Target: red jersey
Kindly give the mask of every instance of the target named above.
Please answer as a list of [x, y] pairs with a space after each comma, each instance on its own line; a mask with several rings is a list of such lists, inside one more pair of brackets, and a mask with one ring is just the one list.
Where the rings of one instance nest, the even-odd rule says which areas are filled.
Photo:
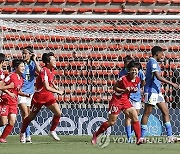
[[[140, 78], [138, 77], [137, 77], [133, 80], [131, 80], [129, 74], [128, 75], [122, 76], [119, 81], [119, 88], [124, 89], [128, 88], [128, 87], [133, 91], [135, 89], [137, 89], [138, 83], [140, 82]], [[127, 92], [125, 93], [115, 93], [116, 97], [118, 97], [118, 100], [124, 102], [129, 101], [130, 95], [131, 92]]]
[[46, 89], [44, 85], [44, 82], [47, 81], [48, 81], [50, 87], [51, 85], [51, 88], [54, 80], [54, 71], [52, 71], [46, 67], [43, 67], [36, 80], [36, 89], [35, 93], [33, 97], [34, 100], [39, 103], [43, 103], [47, 102], [52, 99], [54, 99], [54, 97], [53, 93], [47, 90]]
[[3, 93], [1, 97], [2, 98], [2, 102], [6, 104], [12, 105], [17, 104], [17, 101], [18, 93], [22, 87], [23, 83], [23, 81], [22, 77], [17, 74], [17, 73], [14, 72], [12, 73], [4, 79], [4, 81], [7, 85], [13, 82], [14, 84], [14, 88], [8, 89], [9, 92], [14, 93], [17, 97], [15, 99], [11, 97], [11, 96], [6, 93]]
[[5, 75], [2, 69], [0, 69], [0, 81], [1, 81], [5, 79]]

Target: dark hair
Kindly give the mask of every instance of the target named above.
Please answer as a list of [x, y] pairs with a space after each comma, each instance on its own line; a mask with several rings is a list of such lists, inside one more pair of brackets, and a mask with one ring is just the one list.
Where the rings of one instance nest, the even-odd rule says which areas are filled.
[[124, 58], [124, 62], [131, 61], [134, 59], [129, 55], [128, 55]]
[[159, 46], [154, 46], [151, 50], [152, 56], [158, 55], [157, 54], [158, 52], [162, 52], [163, 50], [164, 49]]
[[5, 60], [5, 54], [1, 53], [0, 54], [0, 63], [4, 62]]
[[42, 55], [42, 59], [43, 63], [48, 64], [46, 63], [50, 63], [50, 56], [54, 56], [54, 53], [52, 52], [48, 52], [50, 53], [45, 53]]
[[21, 59], [13, 59], [12, 63], [12, 67], [15, 69], [16, 68], [22, 63], [23, 63], [25, 62]]
[[34, 53], [33, 50], [34, 49], [30, 46], [28, 46], [21, 49], [24, 50], [28, 50], [30, 54]]
[[132, 67], [134, 67], [138, 68], [139, 71], [140, 69], [140, 63], [139, 62], [131, 61], [128, 65], [127, 67], [129, 71]]

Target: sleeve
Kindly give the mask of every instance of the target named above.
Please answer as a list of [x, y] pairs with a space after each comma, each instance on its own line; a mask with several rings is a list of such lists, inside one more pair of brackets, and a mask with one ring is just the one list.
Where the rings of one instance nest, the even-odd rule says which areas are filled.
[[123, 75], [122, 71], [120, 71], [119, 73], [119, 77], [120, 79]]
[[0, 73], [0, 81], [4, 80], [5, 79], [5, 75], [2, 73], [4, 72]]
[[121, 88], [125, 86], [123, 81], [123, 77], [120, 77], [118, 80], [119, 87]]
[[42, 83], [43, 82], [50, 80], [49, 79], [47, 70], [43, 69], [42, 69], [39, 75], [40, 75]]
[[7, 85], [11, 83], [12, 81], [12, 75], [8, 75], [4, 80], [4, 81]]
[[143, 71], [141, 70], [139, 70], [139, 72], [138, 77], [139, 77], [141, 81], [145, 80], [145, 75]]
[[158, 63], [156, 61], [152, 60], [150, 64], [151, 66], [151, 72], [157, 72], [158, 70]]

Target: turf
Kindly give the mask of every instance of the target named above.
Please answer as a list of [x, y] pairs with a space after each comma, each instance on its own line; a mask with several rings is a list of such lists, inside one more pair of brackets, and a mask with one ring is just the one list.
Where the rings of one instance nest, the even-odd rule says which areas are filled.
[[19, 142], [19, 136], [9, 136], [7, 140], [9, 142], [6, 144], [0, 144], [0, 154], [61, 154], [113, 154], [164, 154], [179, 154], [180, 148], [180, 143], [170, 144], [165, 143], [151, 144], [145, 144], [137, 146], [138, 145], [134, 144], [118, 143], [119, 142], [114, 143], [112, 137], [110, 138], [111, 140], [108, 146], [104, 148], [100, 148], [97, 146], [92, 146], [90, 142], [91, 137], [89, 136], [74, 136], [68, 135], [70, 136], [61, 136], [61, 141], [59, 142], [55, 141], [51, 138], [47, 136], [32, 136], [33, 142], [32, 144], [23, 144]]

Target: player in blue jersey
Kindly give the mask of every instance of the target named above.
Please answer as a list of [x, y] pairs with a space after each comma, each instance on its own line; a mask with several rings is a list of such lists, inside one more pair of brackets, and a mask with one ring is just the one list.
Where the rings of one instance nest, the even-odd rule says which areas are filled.
[[176, 139], [172, 134], [172, 129], [170, 121], [169, 110], [167, 105], [161, 92], [161, 82], [163, 82], [171, 85], [175, 88], [179, 88], [179, 85], [178, 85], [167, 80], [161, 76], [161, 69], [158, 63], [158, 61], [162, 59], [164, 55], [163, 50], [162, 48], [158, 46], [154, 46], [151, 51], [152, 53], [152, 57], [150, 57], [148, 62], [146, 66], [146, 83], [144, 87], [145, 101], [145, 107], [141, 122], [141, 126], [142, 140], [144, 140], [145, 134], [147, 130], [147, 125], [148, 119], [152, 111], [153, 107], [157, 105], [157, 107], [161, 110], [164, 124], [167, 132], [168, 140], [169, 143], [173, 143], [173, 142], [177, 141], [177, 137]]
[[[18, 104], [19, 108], [21, 111], [22, 119], [26, 118], [28, 115], [30, 111], [31, 101], [33, 95], [35, 90], [34, 81], [35, 83], [35, 72], [40, 72], [41, 68], [39, 64], [36, 60], [36, 56], [33, 52], [33, 51], [32, 47], [29, 46], [22, 49], [22, 55], [23, 59], [25, 62], [25, 70], [23, 74], [22, 75], [23, 79], [23, 83], [22, 92], [26, 94], [28, 96], [18, 96]], [[19, 141], [23, 143], [27, 142], [31, 142], [30, 132], [30, 128], [28, 127], [27, 126], [26, 133], [26, 138], [23, 138]]]
[[[133, 105], [137, 112], [138, 115], [139, 113], [139, 112], [142, 106], [141, 103], [141, 88], [144, 86], [145, 82], [145, 76], [142, 70], [140, 63], [139, 64], [141, 69], [140, 69], [138, 73], [138, 77], [139, 77], [141, 82], [138, 85], [138, 91], [135, 93], [131, 93], [130, 96], [130, 101], [132, 105]], [[125, 129], [127, 137], [127, 142], [130, 143], [132, 138], [131, 139], [132, 135], [132, 130], [131, 123], [131, 119], [126, 116], [125, 119]], [[131, 56], [127, 55], [124, 60], [124, 67], [119, 73], [119, 77], [121, 77], [127, 74], [128, 74], [129, 70], [128, 71], [127, 67], [129, 63], [129, 62], [133, 60]]]

